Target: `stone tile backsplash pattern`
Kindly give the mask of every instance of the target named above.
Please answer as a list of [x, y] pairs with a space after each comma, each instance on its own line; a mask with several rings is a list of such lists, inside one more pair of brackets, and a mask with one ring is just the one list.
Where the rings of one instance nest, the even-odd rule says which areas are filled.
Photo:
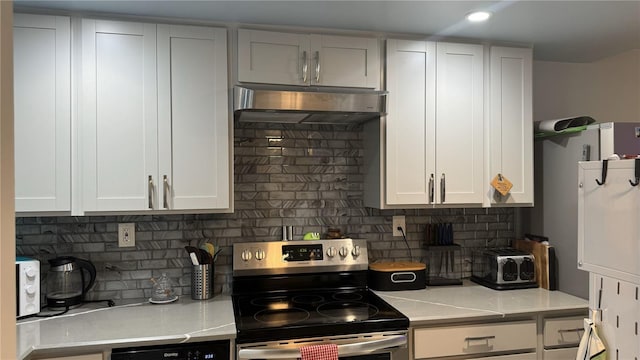
[[[236, 242], [281, 240], [282, 225], [294, 225], [294, 238], [301, 238], [306, 231], [326, 234], [329, 227], [336, 227], [349, 236], [368, 239], [370, 260], [410, 260], [404, 239], [392, 237], [392, 215], [406, 215], [407, 239], [415, 260], [425, 259], [423, 247], [424, 229], [426, 223], [451, 222], [454, 227], [454, 241], [462, 246], [462, 277], [470, 276], [470, 262], [472, 250], [479, 247], [508, 245], [514, 237], [514, 208], [484, 209], [480, 208], [416, 210], [380, 210], [363, 207], [363, 135], [361, 126], [258, 124], [240, 124], [235, 125], [235, 212], [231, 214], [204, 214], [64, 217], [23, 217], [16, 220], [17, 254], [40, 259], [44, 278], [48, 267], [46, 260], [59, 255], [71, 255], [92, 261], [98, 269], [98, 280], [89, 294], [89, 299], [142, 300], [151, 296], [152, 286], [150, 279], [165, 273], [174, 281], [177, 294], [189, 296], [191, 267], [184, 247], [210, 241], [223, 250], [215, 264], [214, 294], [230, 293], [232, 276], [232, 244]], [[136, 226], [136, 248], [118, 248], [117, 225], [123, 222], [134, 222]]]

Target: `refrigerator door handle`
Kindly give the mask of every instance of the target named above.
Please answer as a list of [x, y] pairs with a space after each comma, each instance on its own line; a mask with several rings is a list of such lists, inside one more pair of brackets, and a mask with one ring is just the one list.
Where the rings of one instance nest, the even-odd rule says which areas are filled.
[[608, 160], [606, 159], [604, 160], [602, 160], [602, 174], [601, 179], [602, 177], [602, 181], [600, 181], [597, 179], [595, 179], [596, 183], [600, 186], [604, 185], [606, 181], [608, 164]]
[[631, 185], [633, 187], [638, 186], [636, 185], [640, 184], [640, 159], [635, 159], [634, 166], [635, 178], [635, 182], [633, 182], [632, 180], [628, 180]]

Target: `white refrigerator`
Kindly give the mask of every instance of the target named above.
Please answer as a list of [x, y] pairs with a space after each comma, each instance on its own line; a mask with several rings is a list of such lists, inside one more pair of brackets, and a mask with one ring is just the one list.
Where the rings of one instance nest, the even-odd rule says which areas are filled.
[[576, 190], [578, 197], [578, 247], [577, 252], [579, 267], [589, 274], [589, 305], [593, 312], [593, 319], [599, 334], [607, 349], [607, 359], [640, 359], [640, 260], [640, 171], [640, 159], [635, 160], [609, 160], [603, 172], [603, 161], [580, 162]]
[[640, 123], [611, 123], [591, 124], [586, 130], [580, 132], [558, 135], [536, 140], [534, 155], [535, 192], [534, 207], [522, 209], [522, 232], [549, 237], [550, 244], [554, 246], [557, 260], [558, 278], [558, 290], [586, 299], [589, 298], [589, 277], [587, 272], [579, 270], [577, 264], [578, 214], [578, 198], [577, 185], [579, 161], [598, 160], [617, 154], [621, 155], [640, 154]]

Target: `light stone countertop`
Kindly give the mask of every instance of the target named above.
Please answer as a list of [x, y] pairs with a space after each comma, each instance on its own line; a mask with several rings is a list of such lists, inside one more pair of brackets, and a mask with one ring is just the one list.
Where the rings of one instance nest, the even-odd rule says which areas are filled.
[[236, 333], [232, 303], [229, 296], [218, 296], [209, 300], [197, 301], [184, 297], [173, 303], [165, 304], [151, 304], [147, 302], [120, 306], [95, 308], [88, 307], [75, 309], [68, 314], [49, 318], [29, 318], [19, 321], [17, 325], [17, 352], [19, 359], [42, 355], [55, 356], [77, 352], [95, 352], [124, 347], [181, 343], [235, 338]]
[[589, 305], [587, 300], [557, 291], [550, 291], [540, 288], [498, 291], [465, 281], [464, 286], [432, 286], [422, 290], [396, 291], [374, 291], [382, 298], [409, 318], [412, 326], [447, 321], [464, 321], [474, 319], [498, 319], [506, 316], [530, 313], [541, 313], [559, 311], [586, 311]]
[[[143, 303], [96, 309], [75, 309], [76, 313], [50, 318], [30, 318], [19, 322], [17, 326], [18, 352], [20, 359], [43, 355], [54, 356], [76, 352], [99, 352], [115, 348], [227, 339], [235, 339], [236, 333], [232, 304], [229, 296], [219, 296], [207, 301], [196, 301], [181, 297], [176, 303], [161, 305]], [[412, 326], [446, 322], [494, 320], [512, 315], [561, 311], [579, 311], [588, 309], [588, 301], [557, 291], [549, 291], [537, 288], [531, 289], [498, 291], [465, 281], [464, 286], [432, 286], [423, 290], [401, 291], [374, 291], [382, 298], [408, 317]]]

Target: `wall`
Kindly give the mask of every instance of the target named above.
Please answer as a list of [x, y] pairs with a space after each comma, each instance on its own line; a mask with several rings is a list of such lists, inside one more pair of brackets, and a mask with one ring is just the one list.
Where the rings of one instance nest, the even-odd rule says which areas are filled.
[[15, 282], [14, 199], [13, 106], [13, 43], [12, 39], [13, 9], [13, 1], [0, 1], [0, 275], [0, 359], [16, 359], [16, 336], [15, 315], [16, 311], [15, 294]]
[[534, 121], [552, 119], [580, 115], [590, 115], [598, 122], [633, 122], [640, 121], [640, 49], [636, 49], [592, 63], [566, 63], [535, 61], [533, 68], [533, 89]]
[[[231, 250], [234, 242], [281, 240], [281, 225], [293, 225], [295, 236], [299, 238], [306, 232], [326, 233], [329, 227], [336, 227], [349, 236], [369, 239], [370, 260], [410, 260], [403, 239], [391, 237], [391, 217], [396, 214], [406, 215], [408, 243], [412, 249], [413, 260], [420, 260], [425, 254], [421, 251], [424, 227], [427, 223], [450, 222], [454, 224], [455, 242], [464, 247], [463, 257], [469, 257], [473, 248], [508, 244], [513, 237], [514, 209], [377, 210], [363, 207], [363, 159], [362, 128], [341, 126], [257, 124], [235, 124], [235, 214], [143, 216], [58, 217], [17, 218], [17, 253], [35, 256], [43, 262], [43, 271], [48, 268], [46, 260], [57, 255], [70, 254], [92, 260], [98, 269], [98, 282], [89, 295], [94, 299], [143, 299], [149, 297], [152, 285], [149, 279], [165, 272], [178, 286], [178, 294], [190, 294], [190, 263], [183, 246], [210, 241], [223, 249], [215, 266], [215, 293], [229, 293], [231, 281]], [[121, 222], [136, 222], [136, 248], [117, 248], [117, 224]], [[468, 267], [461, 276], [470, 277], [470, 266], [460, 258], [458, 262]]]
[[[544, 120], [579, 115], [589, 115], [599, 122], [617, 121], [622, 122], [640, 121], [640, 50], [633, 50], [589, 64], [575, 63], [534, 62], [534, 120]], [[584, 143], [597, 143], [596, 133], [584, 134], [574, 136], [566, 136], [535, 142], [535, 208], [521, 210], [523, 231], [548, 236], [555, 247], [560, 272], [558, 286], [561, 291], [584, 298], [588, 298], [588, 274], [576, 268], [577, 254], [577, 206], [578, 200], [574, 182], [577, 176], [577, 167], [567, 168], [568, 163], [579, 160]], [[558, 178], [571, 180], [558, 183]]]
[[593, 70], [591, 75], [594, 84], [595, 96], [593, 100], [597, 105], [592, 116], [600, 122], [606, 122], [611, 121], [618, 122], [636, 122], [640, 121], [640, 49], [636, 49], [619, 55], [607, 58], [592, 64]]

